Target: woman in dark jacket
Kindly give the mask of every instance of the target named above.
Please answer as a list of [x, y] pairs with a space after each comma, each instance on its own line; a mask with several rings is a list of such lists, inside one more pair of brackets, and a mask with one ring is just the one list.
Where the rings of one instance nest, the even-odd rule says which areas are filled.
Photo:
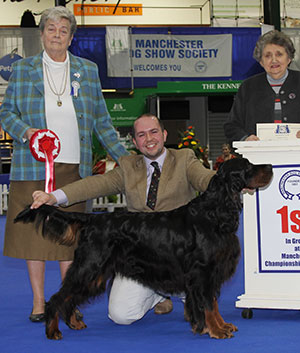
[[260, 139], [256, 136], [256, 123], [300, 123], [300, 72], [287, 69], [294, 57], [295, 49], [291, 39], [283, 33], [276, 30], [273, 30], [261, 36], [257, 42], [255, 47], [253, 56], [265, 70], [265, 72], [254, 76], [244, 81], [240, 87], [231, 110], [228, 121], [224, 125], [225, 135], [230, 142], [240, 140], [251, 141]]

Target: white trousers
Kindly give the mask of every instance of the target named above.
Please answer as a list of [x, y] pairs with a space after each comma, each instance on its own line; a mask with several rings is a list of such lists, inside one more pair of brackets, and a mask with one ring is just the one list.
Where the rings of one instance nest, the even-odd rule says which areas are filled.
[[158, 294], [151, 289], [144, 286], [135, 281], [119, 275], [116, 275], [111, 290], [109, 298], [108, 315], [111, 320], [120, 325], [128, 325], [141, 318], [157, 304], [165, 299], [164, 297]]

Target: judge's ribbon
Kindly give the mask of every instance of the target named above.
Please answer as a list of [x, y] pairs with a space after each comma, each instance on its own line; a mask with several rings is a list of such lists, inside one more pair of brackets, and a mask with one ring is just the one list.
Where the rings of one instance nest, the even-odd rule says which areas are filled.
[[33, 134], [30, 140], [30, 149], [32, 154], [37, 161], [45, 162], [45, 192], [49, 193], [55, 189], [54, 159], [58, 156], [61, 147], [59, 138], [54, 132], [48, 129], [39, 130]]

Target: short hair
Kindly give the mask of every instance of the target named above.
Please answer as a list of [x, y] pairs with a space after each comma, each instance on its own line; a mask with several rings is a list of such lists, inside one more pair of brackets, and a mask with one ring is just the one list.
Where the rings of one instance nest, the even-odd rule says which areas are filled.
[[161, 119], [160, 119], [156, 116], [150, 113], [145, 113], [136, 118], [133, 124], [132, 129], [132, 136], [135, 137], [135, 122], [141, 118], [147, 117], [152, 118], [158, 119], [157, 120], [163, 133], [164, 129], [164, 125]]
[[295, 49], [292, 41], [289, 36], [288, 36], [282, 32], [280, 32], [277, 30], [273, 30], [266, 33], [259, 38], [256, 44], [253, 54], [254, 59], [260, 62], [262, 58], [262, 54], [265, 47], [269, 44], [274, 44], [282, 47], [286, 50], [288, 57], [292, 60], [294, 59]]
[[43, 11], [41, 17], [40, 21], [39, 26], [40, 31], [43, 33], [45, 28], [46, 22], [50, 19], [56, 21], [57, 21], [63, 18], [68, 20], [70, 23], [70, 32], [71, 30], [70, 36], [74, 36], [72, 35], [76, 32], [77, 26], [76, 19], [72, 12], [65, 7], [63, 6], [55, 6], [57, 7], [50, 8]]

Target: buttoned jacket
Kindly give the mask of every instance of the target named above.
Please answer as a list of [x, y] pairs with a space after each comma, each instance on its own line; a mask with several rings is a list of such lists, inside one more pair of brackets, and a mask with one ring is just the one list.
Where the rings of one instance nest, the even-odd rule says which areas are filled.
[[270, 85], [267, 79], [266, 73], [262, 73], [254, 76], [244, 81], [240, 87], [234, 101], [228, 120], [224, 125], [225, 135], [229, 141], [237, 141], [252, 134], [256, 135], [256, 123], [274, 123], [274, 108], [275, 98], [279, 98], [281, 103], [281, 107], [282, 111], [281, 118], [282, 123], [300, 123], [300, 72], [291, 70], [288, 70], [288, 76], [281, 87], [277, 97], [274, 91]]
[[[142, 155], [130, 155], [119, 158], [119, 166], [105, 174], [92, 176], [78, 181], [63, 187], [62, 189], [65, 193], [68, 199], [69, 204], [102, 196], [123, 193], [126, 197], [128, 211], [147, 212], [153, 211], [146, 205], [147, 189], [147, 173], [146, 164]], [[204, 191], [215, 172], [205, 168], [195, 156], [194, 152], [189, 149], [176, 150], [174, 149], [167, 149], [166, 157], [161, 172], [155, 209], [155, 211], [167, 211], [181, 206], [187, 203], [196, 196], [196, 191]]]
[[[3, 103], [0, 109], [0, 123], [2, 127], [13, 139], [13, 153], [10, 180], [45, 180], [45, 166], [43, 162], [36, 161], [31, 154], [28, 141], [24, 142], [23, 138], [25, 131], [29, 128], [46, 129], [44, 86], [42, 57], [43, 53], [36, 56], [23, 59], [15, 62]], [[110, 155], [116, 160], [122, 155], [127, 154], [126, 150], [118, 141], [116, 131], [112, 127], [111, 120], [102, 94], [97, 65], [90, 61], [69, 54], [70, 62], [70, 82], [77, 81], [80, 86], [77, 97], [73, 95], [72, 97], [77, 119], [80, 139], [80, 162], [79, 171], [81, 178], [92, 174], [92, 138], [93, 132]]]

